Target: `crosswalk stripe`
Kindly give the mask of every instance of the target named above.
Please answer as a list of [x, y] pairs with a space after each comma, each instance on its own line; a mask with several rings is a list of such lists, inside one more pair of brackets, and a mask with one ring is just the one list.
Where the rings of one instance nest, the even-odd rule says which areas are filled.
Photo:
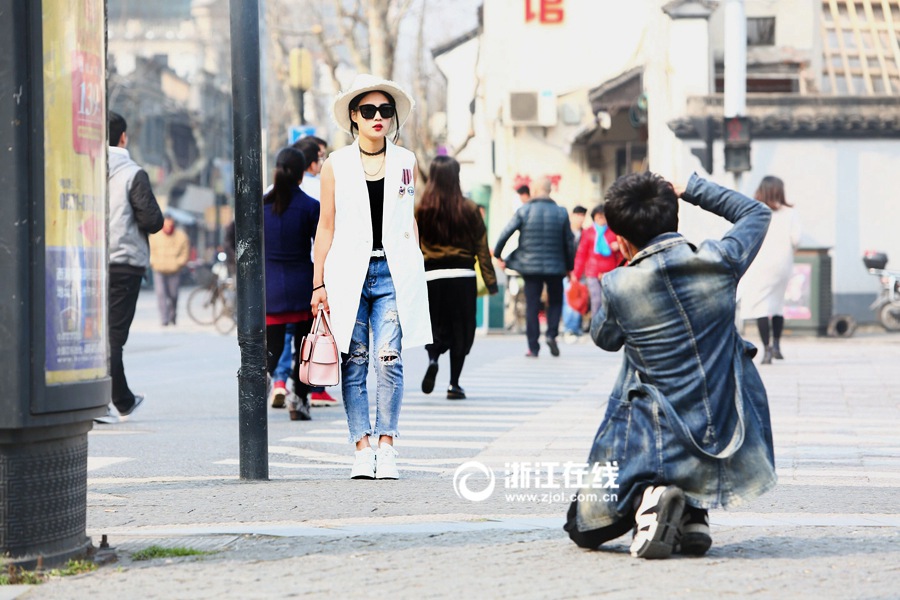
[[98, 469], [133, 460], [133, 458], [125, 457], [91, 457], [89, 456], [87, 460], [87, 471], [90, 472]]
[[[472, 457], [494, 443], [511, 429], [522, 425], [551, 406], [557, 405], [559, 398], [575, 395], [583, 386], [559, 384], [559, 378], [566, 379], [559, 370], [546, 367], [546, 378], [533, 385], [521, 383], [521, 365], [504, 375], [502, 369], [499, 376], [493, 368], [483, 370], [483, 375], [473, 372], [466, 381], [470, 396], [482, 395], [489, 399], [470, 398], [462, 402], [448, 402], [441, 394], [427, 395], [411, 390], [405, 396], [401, 414], [402, 438], [397, 441], [402, 453], [397, 461], [402, 469], [447, 474], [460, 464], [459, 450]], [[268, 464], [275, 469], [315, 470], [344, 469], [353, 462], [352, 444], [347, 441], [346, 419], [329, 411], [327, 419], [315, 423], [316, 429], [304, 430], [301, 434], [282, 438], [268, 449], [273, 460]], [[450, 458], [404, 458], [402, 448], [445, 450], [458, 456]], [[347, 448], [346, 453], [334, 453], [313, 449], [336, 445]], [[587, 365], [580, 365], [572, 371], [582, 373]], [[229, 459], [218, 464], [237, 464], [237, 460]], [[370, 398], [370, 414], [375, 412], [375, 404]]]
[[[411, 437], [450, 437], [457, 438], [461, 437], [470, 438], [494, 438], [504, 432], [490, 431], [474, 431], [455, 429], [456, 430], [410, 429], [409, 423], [403, 422], [404, 427], [403, 440], [407, 439]], [[310, 435], [323, 435], [334, 434], [339, 435], [346, 432], [346, 429], [315, 429], [303, 432]]]
[[510, 428], [523, 422], [523, 419], [504, 419], [501, 421], [494, 421], [488, 422], [477, 418], [469, 420], [453, 418], [453, 419], [442, 418], [438, 419], [405, 419], [401, 417], [401, 425], [405, 427], [433, 427], [438, 426], [448, 428], [457, 428], [464, 429], [478, 426], [479, 429], [493, 429], [491, 435], [497, 435]]
[[[297, 470], [343, 470], [347, 467], [343, 465], [333, 465], [306, 463], [297, 463], [269, 462], [269, 467]], [[405, 471], [414, 471], [438, 473], [443, 473], [446, 469], [434, 467], [403, 465], [398, 460], [398, 465]], [[234, 459], [225, 459], [214, 463], [221, 465], [238, 465], [240, 460]]]
[[[487, 446], [488, 442], [446, 441], [420, 440], [407, 439], [407, 435], [404, 435], [402, 445], [407, 447], [430, 448], [457, 449], [470, 449], [481, 450]], [[348, 442], [346, 437], [327, 437], [299, 436], [290, 436], [281, 441], [301, 443], [321, 443], [347, 445]]]
[[[339, 454], [323, 452], [309, 449], [290, 446], [269, 446], [269, 453], [291, 456], [324, 462], [328, 462], [345, 465], [354, 463], [354, 459], [352, 453]], [[451, 465], [456, 466], [460, 462], [458, 458], [406, 458], [401, 455], [397, 460], [398, 464], [405, 465], [431, 466], [442, 465]]]
[[[426, 414], [411, 416], [407, 418], [406, 411], [402, 410], [400, 420], [402, 425], [423, 424], [429, 426], [437, 425], [446, 423], [451, 424], [455, 423], [461, 426], [471, 426], [471, 421], [480, 423], [480, 427], [504, 427], [517, 425], [528, 419], [531, 415], [494, 415]], [[321, 421], [321, 423], [332, 425], [347, 425], [346, 419], [337, 420]]]
[[[503, 413], [522, 414], [529, 415], [538, 411], [534, 409], [546, 408], [552, 404], [552, 402], [531, 408], [519, 407], [469, 405], [464, 407], [465, 411], [478, 412], [490, 412]], [[444, 411], [448, 410], [447, 406], [407, 404], [405, 403], [401, 410], [404, 413], [420, 411], [427, 412]]]

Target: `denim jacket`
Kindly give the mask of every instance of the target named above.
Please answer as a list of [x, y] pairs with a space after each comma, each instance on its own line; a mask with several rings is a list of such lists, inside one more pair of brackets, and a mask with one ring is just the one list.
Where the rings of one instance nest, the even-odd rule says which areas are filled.
[[684, 489], [688, 503], [697, 507], [734, 506], [771, 488], [775, 482], [773, 449], [766, 391], [751, 360], [757, 349], [741, 338], [734, 324], [736, 285], [754, 258], [766, 234], [771, 214], [764, 204], [700, 178], [694, 174], [681, 198], [735, 224], [721, 240], [706, 240], [697, 249], [676, 232], [660, 235], [634, 256], [630, 263], [607, 274], [601, 282], [607, 301], [592, 321], [591, 336], [597, 345], [611, 352], [624, 347], [624, 362], [590, 455], [591, 462], [620, 461], [619, 496], [617, 504], [579, 506], [579, 530], [607, 526], [630, 512], [634, 496], [644, 484], [674, 483]]

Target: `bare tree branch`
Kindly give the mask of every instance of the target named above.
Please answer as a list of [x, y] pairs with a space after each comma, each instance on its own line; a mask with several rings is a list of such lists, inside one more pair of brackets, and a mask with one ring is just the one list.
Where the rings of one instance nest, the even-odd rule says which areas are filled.
[[415, 134], [412, 141], [412, 149], [419, 159], [417, 163], [422, 183], [426, 181], [434, 150], [434, 142], [429, 122], [428, 78], [426, 77], [423, 59], [425, 48], [425, 16], [427, 9], [428, 0], [423, 0], [418, 25], [414, 82], [415, 93], [417, 100], [417, 109], [415, 117]]
[[362, 72], [366, 72], [366, 61], [358, 43], [356, 35], [357, 23], [357, 19], [352, 18], [345, 10], [341, 0], [332, 0], [338, 15], [337, 24], [343, 39], [343, 45], [347, 48], [358, 71]]
[[[410, 11], [413, 0], [400, 0], [400, 3], [394, 5], [395, 9], [391, 13], [391, 17], [389, 22], [388, 31], [391, 38], [395, 40], [399, 38], [399, 31], [401, 23], [409, 11]], [[424, 2], [422, 10], [424, 13]]]
[[[475, 76], [475, 87], [473, 91], [472, 104], [476, 103], [480, 94], [483, 81], [480, 72], [480, 61], [482, 53], [482, 43], [480, 38], [476, 38], [478, 46], [477, 46], [474, 72]], [[466, 138], [452, 150], [452, 155], [457, 156], [465, 150], [469, 143], [475, 136], [475, 112], [473, 109], [470, 113], [470, 120]]]
[[[330, 73], [333, 82], [337, 85], [337, 72], [340, 62], [334, 50], [336, 46], [340, 45], [339, 41], [335, 42], [328, 39], [328, 33], [323, 26], [314, 33], [315, 39]], [[318, 2], [312, 2], [308, 4], [313, 15], [315, 22], [320, 23], [324, 22], [324, 16], [320, 10], [320, 6]]]
[[188, 115], [188, 123], [197, 148], [197, 155], [193, 162], [186, 168], [181, 168], [179, 164], [175, 150], [173, 136], [167, 127], [165, 138], [165, 152], [167, 160], [172, 169], [157, 188], [158, 194], [168, 198], [172, 190], [180, 184], [194, 181], [202, 172], [209, 160], [206, 150], [206, 140], [203, 134], [203, 130], [196, 115]]

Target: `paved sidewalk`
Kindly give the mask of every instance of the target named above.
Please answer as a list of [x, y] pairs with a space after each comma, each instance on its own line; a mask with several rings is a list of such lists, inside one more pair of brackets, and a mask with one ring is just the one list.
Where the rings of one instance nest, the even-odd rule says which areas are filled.
[[[503, 476], [508, 463], [561, 463], [585, 459], [621, 358], [584, 343], [562, 346], [562, 358], [524, 359], [525, 340], [517, 336], [480, 336], [463, 378], [470, 399], [460, 404], [417, 392], [424, 361], [416, 349], [403, 355], [409, 381], [401, 425], [410, 435], [398, 438], [403, 478], [397, 482], [347, 480], [350, 456], [341, 409], [316, 409], [313, 421], [298, 428], [277, 411], [270, 411], [270, 482], [238, 481], [233, 446], [209, 452], [217, 461], [190, 460], [202, 445], [203, 436], [162, 442], [153, 410], [121, 429], [92, 432], [90, 453], [97, 466], [127, 441], [135, 455], [150, 457], [176, 452], [187, 456], [165, 468], [132, 460], [91, 470], [88, 485], [88, 532], [96, 543], [106, 533], [120, 560], [91, 574], [58, 580], [27, 590], [20, 598], [248, 598], [331, 597], [365, 594], [404, 598], [446, 598], [643, 597], [655, 592], [671, 597], [897, 598], [900, 592], [900, 336], [872, 333], [845, 340], [796, 337], [784, 340], [786, 360], [760, 369], [770, 395], [780, 482], [775, 491], [737, 510], [712, 512], [714, 546], [705, 558], [638, 561], [627, 556], [628, 535], [595, 553], [575, 548], [561, 528], [567, 503], [561, 498], [512, 496]], [[454, 472], [460, 463], [476, 460], [495, 470], [497, 488], [488, 500], [472, 503], [454, 493]], [[125, 356], [177, 341], [184, 353], [197, 353], [186, 340], [158, 330], [143, 295], [141, 313]], [[152, 544], [216, 551], [205, 557], [134, 562], [129, 554]], [[187, 326], [189, 339], [229, 358], [223, 371], [234, 373], [234, 339]], [[236, 388], [227, 401], [231, 417], [236, 403]]]

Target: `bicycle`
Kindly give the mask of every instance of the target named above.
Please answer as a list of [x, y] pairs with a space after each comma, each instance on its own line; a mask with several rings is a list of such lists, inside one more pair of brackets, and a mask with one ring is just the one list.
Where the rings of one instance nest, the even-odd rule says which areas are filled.
[[201, 285], [189, 294], [187, 301], [187, 312], [191, 319], [199, 325], [214, 325], [217, 331], [222, 334], [228, 334], [236, 328], [236, 287], [234, 279], [229, 273], [224, 253], [219, 253], [216, 262], [206, 271], [198, 271], [197, 275]]

